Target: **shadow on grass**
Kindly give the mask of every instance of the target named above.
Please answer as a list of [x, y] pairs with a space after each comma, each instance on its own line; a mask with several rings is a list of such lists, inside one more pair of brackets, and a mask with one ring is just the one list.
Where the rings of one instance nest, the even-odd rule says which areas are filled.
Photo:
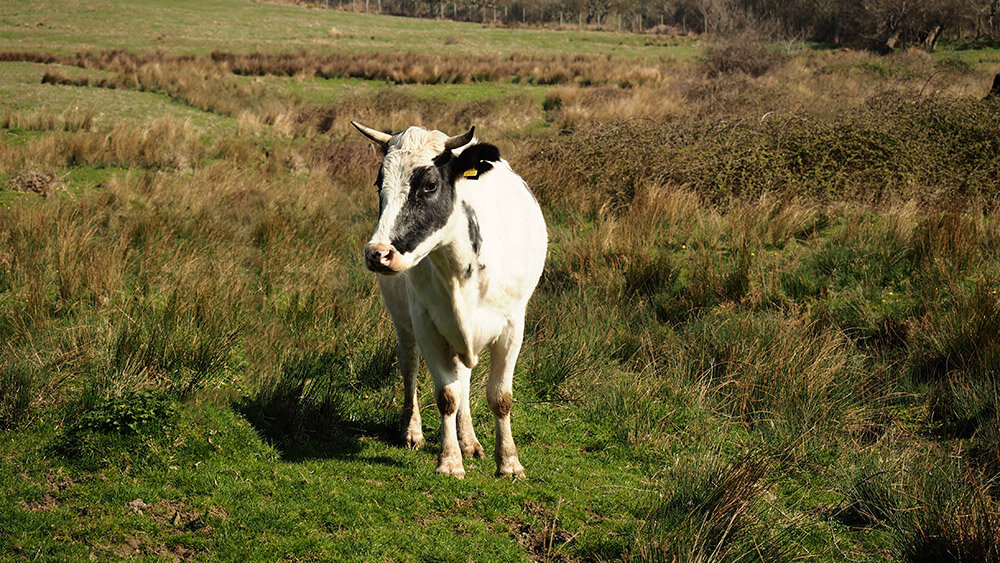
[[[355, 458], [362, 451], [362, 439], [376, 439], [386, 443], [395, 443], [396, 427], [387, 421], [385, 411], [365, 404], [361, 396], [366, 391], [377, 387], [371, 374], [385, 368], [380, 349], [361, 361], [332, 353], [305, 353], [289, 359], [282, 365], [282, 375], [273, 385], [237, 402], [233, 407], [244, 416], [262, 437], [273, 445], [285, 460], [293, 462], [321, 458]], [[373, 463], [398, 466], [398, 462], [382, 455], [367, 459]], [[386, 372], [386, 379], [391, 375], [391, 364]]]

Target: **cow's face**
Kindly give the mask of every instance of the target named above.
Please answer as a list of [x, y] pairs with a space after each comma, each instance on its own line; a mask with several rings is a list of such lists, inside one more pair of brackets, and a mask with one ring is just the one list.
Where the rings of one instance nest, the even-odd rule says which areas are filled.
[[394, 136], [360, 127], [360, 131], [383, 146], [386, 152], [376, 182], [379, 195], [380, 212], [377, 226], [371, 240], [365, 245], [364, 260], [366, 267], [373, 272], [390, 275], [405, 271], [416, 265], [442, 242], [449, 221], [456, 209], [456, 197], [451, 168], [452, 154], [451, 149], [468, 143], [472, 137], [472, 130], [460, 137], [450, 138], [441, 132], [412, 127]]

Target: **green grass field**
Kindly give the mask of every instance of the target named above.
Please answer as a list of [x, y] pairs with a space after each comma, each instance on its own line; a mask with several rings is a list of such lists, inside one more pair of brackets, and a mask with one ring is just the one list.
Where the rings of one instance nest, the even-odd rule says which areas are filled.
[[[982, 99], [1000, 65], [997, 52], [900, 52], [885, 56], [738, 40], [661, 38], [605, 32], [503, 28], [256, 2], [57, 2], [51, 6], [17, 0], [0, 5], [0, 548], [0, 560], [675, 561], [1000, 561], [1000, 221], [1000, 101]], [[467, 460], [464, 481], [435, 476], [439, 424], [429, 376], [420, 383], [427, 447], [415, 452], [397, 445], [403, 386], [395, 366], [393, 330], [360, 254], [376, 222], [375, 154], [348, 121], [397, 130], [415, 123], [456, 134], [473, 124], [528, 181], [545, 211], [551, 239], [546, 270], [528, 311], [525, 343], [516, 372], [513, 430], [528, 480], [496, 480], [492, 461]], [[473, 372], [473, 419], [489, 455], [493, 427], [482, 366]]]
[[447, 50], [460, 53], [471, 53], [544, 55], [571, 53], [628, 57], [672, 57], [687, 59], [697, 55], [697, 48], [692, 41], [672, 47], [651, 44], [641, 35], [621, 33], [592, 33], [580, 31], [554, 31], [527, 28], [509, 29], [471, 23], [415, 19], [235, 0], [226, 0], [208, 5], [192, 0], [173, 2], [143, 2], [123, 7], [120, 3], [108, 0], [96, 2], [60, 2], [51, 7], [16, 1], [0, 8], [5, 28], [0, 33], [0, 49], [44, 49], [48, 51], [72, 53], [77, 51], [119, 48], [142, 51], [156, 49], [171, 53], [204, 54], [217, 50], [244, 52], [305, 49], [318, 52], [368, 52], [387, 49], [417, 52]]

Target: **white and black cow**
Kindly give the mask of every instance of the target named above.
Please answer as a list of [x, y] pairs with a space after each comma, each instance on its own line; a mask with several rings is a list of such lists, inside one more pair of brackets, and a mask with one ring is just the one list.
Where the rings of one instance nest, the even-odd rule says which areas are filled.
[[463, 135], [450, 137], [439, 131], [412, 127], [392, 135], [351, 122], [359, 131], [379, 145], [385, 155], [376, 181], [381, 210], [376, 230], [364, 249], [365, 266], [375, 273], [398, 336], [397, 355], [404, 382], [403, 442], [414, 449], [424, 445], [416, 387], [421, 353], [432, 375], [441, 418], [441, 451], [436, 472], [461, 478], [465, 474], [462, 457], [483, 457], [483, 450], [473, 430], [469, 399], [470, 375], [480, 353], [488, 347], [491, 359], [486, 398], [495, 416], [497, 476], [524, 476], [510, 429], [513, 369], [522, 343], [526, 305], [542, 273], [547, 247], [547, 232], [541, 210], [525, 182], [509, 166], [495, 146], [475, 142], [473, 128]]

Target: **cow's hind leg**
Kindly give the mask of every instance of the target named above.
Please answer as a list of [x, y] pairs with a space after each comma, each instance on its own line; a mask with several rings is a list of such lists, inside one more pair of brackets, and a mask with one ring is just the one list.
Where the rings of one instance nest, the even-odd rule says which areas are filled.
[[487, 397], [489, 405], [494, 414], [496, 438], [494, 455], [497, 467], [496, 476], [525, 478], [524, 469], [519, 460], [517, 450], [513, 440], [510, 422], [510, 413], [513, 400], [512, 387], [514, 368], [522, 343], [524, 326], [522, 314], [511, 322], [491, 348], [490, 374], [487, 386]]
[[459, 444], [463, 457], [481, 459], [485, 457], [484, 450], [476, 436], [472, 420], [470, 400], [471, 372], [470, 370], [462, 380], [462, 390], [457, 418], [457, 432]]

